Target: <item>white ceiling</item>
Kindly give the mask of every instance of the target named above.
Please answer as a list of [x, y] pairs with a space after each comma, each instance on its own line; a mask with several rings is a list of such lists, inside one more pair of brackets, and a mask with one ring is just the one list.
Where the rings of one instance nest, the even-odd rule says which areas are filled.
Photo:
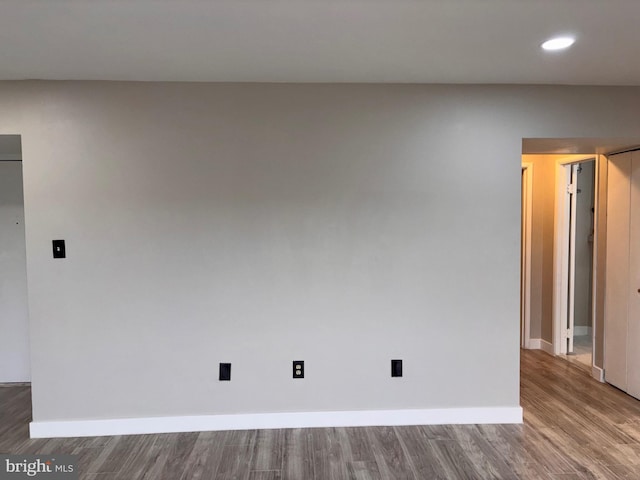
[[[0, 79], [70, 79], [206, 81], [464, 83], [591, 84], [596, 85], [640, 85], [640, 0], [0, 0]], [[542, 52], [538, 45], [548, 37], [563, 33], [576, 34], [578, 43], [569, 51], [551, 54]]]

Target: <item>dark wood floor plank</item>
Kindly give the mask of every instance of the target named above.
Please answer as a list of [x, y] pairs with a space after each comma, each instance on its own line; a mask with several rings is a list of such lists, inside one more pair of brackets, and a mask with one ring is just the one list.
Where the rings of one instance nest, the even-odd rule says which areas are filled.
[[314, 473], [316, 479], [336, 480], [349, 478], [348, 467], [348, 458], [345, 458], [345, 450], [341, 444], [344, 440], [341, 429], [329, 428], [312, 429], [313, 459]]
[[[281, 480], [281, 471], [271, 470], [269, 471], [254, 471], [250, 472], [249, 480]], [[313, 478], [311, 477], [300, 477], [303, 478]]]
[[612, 465], [604, 467], [606, 472], [610, 472], [611, 476], [610, 478], [622, 480], [635, 480], [640, 479], [640, 467], [636, 466], [620, 465]]
[[223, 454], [215, 475], [215, 480], [248, 480], [252, 471], [251, 467], [254, 453], [255, 454], [254, 445], [250, 443], [245, 445], [228, 445], [223, 447]]
[[[354, 480], [380, 480], [380, 475], [377, 463], [375, 462], [355, 461], [347, 462], [347, 476], [346, 478]], [[321, 478], [316, 476], [317, 479]]]
[[508, 479], [513, 478], [514, 474], [498, 450], [489, 443], [477, 426], [460, 426], [454, 429], [454, 437], [462, 447], [469, 462], [473, 465], [474, 469], [477, 473], [478, 478], [487, 479]]
[[126, 477], [119, 476], [118, 474], [114, 473], [101, 473], [97, 474], [89, 474], [85, 476], [83, 476], [79, 477], [83, 480], [118, 480], [126, 478]]
[[111, 440], [101, 447], [88, 448], [77, 452], [79, 455], [79, 465], [85, 464], [81, 472], [94, 473], [105, 473], [101, 471], [105, 462], [110, 458], [123, 437], [121, 436], [114, 436], [112, 437], [104, 437]]
[[424, 433], [427, 438], [433, 440], [452, 440], [452, 430], [450, 426], [446, 425], [425, 425], [420, 427]]
[[123, 436], [113, 445], [113, 449], [109, 453], [107, 457], [100, 465], [98, 469], [93, 471], [92, 473], [118, 473], [122, 467], [128, 460], [135, 448], [136, 443], [140, 440], [135, 436]]
[[436, 457], [435, 451], [429, 442], [430, 438], [423, 428], [415, 425], [410, 427], [396, 427], [396, 432], [401, 442], [406, 455], [411, 460], [416, 478], [421, 479], [448, 480], [448, 474]]
[[214, 478], [223, 454], [224, 440], [224, 435], [220, 432], [200, 432], [188, 458], [182, 475], [181, 480], [209, 480]]
[[215, 480], [248, 480], [251, 475], [254, 458], [259, 431], [255, 430], [247, 430], [240, 432], [232, 431], [218, 432], [224, 436], [223, 442], [222, 455], [215, 476]]
[[405, 454], [403, 447], [393, 427], [376, 427], [366, 429], [374, 454], [380, 475], [382, 480], [416, 480], [415, 468], [409, 456]]
[[284, 437], [285, 431], [281, 429], [274, 429], [272, 430], [260, 430], [256, 433], [252, 456], [251, 466], [251, 470], [263, 471], [264, 470], [276, 470], [280, 471], [282, 469], [283, 459]]
[[530, 449], [527, 445], [527, 437], [526, 432], [529, 428], [528, 426], [516, 427], [509, 425], [483, 425], [477, 427], [483, 436], [500, 454], [510, 470], [515, 474], [516, 478], [523, 478], [535, 480], [550, 480], [550, 473], [544, 468], [542, 464], [536, 461], [530, 453]]
[[226, 445], [245, 445], [254, 444], [257, 433], [257, 430], [239, 430], [237, 431], [231, 431], [225, 432], [224, 440]]
[[285, 436], [284, 440], [285, 444], [284, 449], [282, 476], [285, 479], [295, 480], [300, 479], [311, 479], [315, 478], [313, 457], [314, 453], [313, 446], [313, 437], [310, 429], [290, 429], [285, 431]]
[[[170, 444], [176, 438], [169, 435], [145, 435], [145, 437], [149, 437], [150, 443], [140, 446], [140, 450], [137, 454], [137, 458], [133, 457], [129, 457], [129, 464], [123, 465], [123, 472], [128, 472], [132, 479], [141, 480], [152, 480], [162, 477], [165, 465], [167, 462], [168, 452], [171, 448]], [[173, 478], [180, 478], [179, 474], [178, 476]]]
[[462, 480], [475, 480], [482, 477], [466, 456], [463, 447], [454, 440], [429, 440], [429, 444], [434, 451], [434, 455], [444, 471], [446, 472], [448, 478], [454, 478]]
[[164, 453], [166, 457], [162, 468], [160, 477], [180, 479], [186, 468], [187, 461], [191, 454], [198, 438], [198, 433], [178, 433], [174, 434], [168, 434], [163, 436], [166, 441]]
[[513, 466], [514, 476], [515, 479], [540, 480], [552, 480], [553, 476], [545, 470], [543, 466], [539, 464], [535, 463], [525, 463]]
[[54, 439], [29, 439], [28, 430], [31, 419], [31, 395], [30, 386], [0, 386], [0, 452], [18, 454], [77, 454], [81, 480], [257, 480], [306, 479], [329, 480], [463, 479], [532, 480], [576, 479], [621, 480], [640, 479], [640, 402], [609, 385], [598, 383], [590, 377], [589, 372], [539, 351], [523, 351], [521, 357], [521, 403], [524, 409], [524, 425], [437, 426], [338, 428], [220, 432]]
[[[343, 461], [346, 462], [346, 478], [360, 480], [380, 480], [380, 475], [374, 453], [371, 448], [366, 430], [363, 428], [338, 428], [333, 430], [336, 435], [336, 440], [339, 444]], [[316, 471], [316, 479], [321, 478]], [[339, 471], [344, 474], [343, 468]]]
[[[356, 462], [376, 462], [374, 451], [371, 448], [370, 440], [366, 428], [346, 428], [341, 430], [344, 432], [347, 441], [344, 447], [348, 448], [348, 455], [346, 458]], [[341, 443], [345, 442], [343, 439]]]

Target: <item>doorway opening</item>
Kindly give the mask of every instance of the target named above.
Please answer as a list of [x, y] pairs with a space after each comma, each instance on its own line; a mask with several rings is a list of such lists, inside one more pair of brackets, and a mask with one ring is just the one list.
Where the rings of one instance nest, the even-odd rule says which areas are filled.
[[6, 384], [27, 383], [31, 381], [28, 309], [27, 305], [26, 252], [25, 238], [21, 135], [0, 135], [0, 283], [2, 290], [0, 297], [0, 368], [0, 385]]
[[531, 268], [531, 246], [533, 195], [533, 163], [529, 162], [523, 162], [521, 173], [521, 286], [521, 293], [520, 298], [521, 312], [520, 335], [522, 348], [531, 348], [531, 323], [530, 319], [531, 303], [531, 280], [530, 276]]
[[566, 259], [567, 285], [566, 315], [562, 317], [566, 324], [566, 334], [562, 335], [562, 340], [566, 345], [561, 346], [568, 360], [582, 364], [590, 370], [593, 362], [593, 320], [594, 304], [593, 300], [595, 221], [595, 158], [564, 166], [568, 180], [566, 198], [569, 217], [565, 227], [567, 231], [563, 233], [564, 241], [568, 242]]
[[[621, 211], [619, 207], [612, 207], [611, 196], [620, 190], [615, 184], [615, 163], [611, 159], [622, 153], [639, 150], [640, 138], [604, 137], [600, 138], [523, 138], [521, 164], [529, 162], [536, 168], [533, 178], [533, 222], [528, 241], [523, 227], [523, 253], [526, 241], [531, 242], [531, 262], [523, 276], [530, 285], [530, 298], [528, 303], [524, 300], [523, 311], [528, 310], [530, 338], [524, 348], [541, 349], [552, 355], [557, 355], [589, 371], [592, 377], [601, 382], [605, 381], [605, 357], [621, 350], [606, 344], [619, 336], [624, 344], [628, 336], [627, 329], [616, 326], [613, 309], [621, 303], [606, 301], [612, 286], [609, 273], [611, 260], [620, 249], [614, 247], [611, 241], [627, 237], [616, 232], [614, 224], [610, 229], [611, 214]], [[622, 199], [629, 202], [628, 185], [626, 189]], [[628, 218], [620, 225], [631, 229]], [[527, 219], [523, 203], [523, 223]], [[521, 261], [524, 269], [527, 262]]]

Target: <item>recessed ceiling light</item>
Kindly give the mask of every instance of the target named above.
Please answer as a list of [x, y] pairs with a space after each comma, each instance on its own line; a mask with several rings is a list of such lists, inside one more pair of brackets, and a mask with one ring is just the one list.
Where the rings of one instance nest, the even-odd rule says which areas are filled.
[[541, 46], [544, 50], [551, 51], [566, 49], [567, 48], [574, 44], [576, 38], [564, 36], [566, 37], [558, 37], [550, 39], [544, 42]]

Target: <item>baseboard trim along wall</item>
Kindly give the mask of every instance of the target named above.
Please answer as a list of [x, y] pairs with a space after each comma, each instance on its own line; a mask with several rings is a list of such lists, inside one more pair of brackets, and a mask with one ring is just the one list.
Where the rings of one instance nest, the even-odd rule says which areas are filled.
[[554, 355], [553, 344], [544, 340], [540, 338], [530, 339], [527, 349], [535, 349], [542, 350], [551, 355]]
[[596, 366], [592, 366], [592, 377], [598, 381], [602, 383], [605, 383], [604, 376], [604, 370], [601, 368]]
[[574, 326], [574, 335], [579, 336], [593, 335], [592, 334], [592, 327], [588, 326]]
[[134, 418], [119, 419], [30, 422], [30, 438], [53, 438], [168, 433], [232, 430], [296, 428], [371, 426], [431, 425], [446, 424], [518, 424], [523, 422], [522, 407], [484, 407], [480, 408], [463, 408], [362, 411], [273, 413], [168, 417]]

